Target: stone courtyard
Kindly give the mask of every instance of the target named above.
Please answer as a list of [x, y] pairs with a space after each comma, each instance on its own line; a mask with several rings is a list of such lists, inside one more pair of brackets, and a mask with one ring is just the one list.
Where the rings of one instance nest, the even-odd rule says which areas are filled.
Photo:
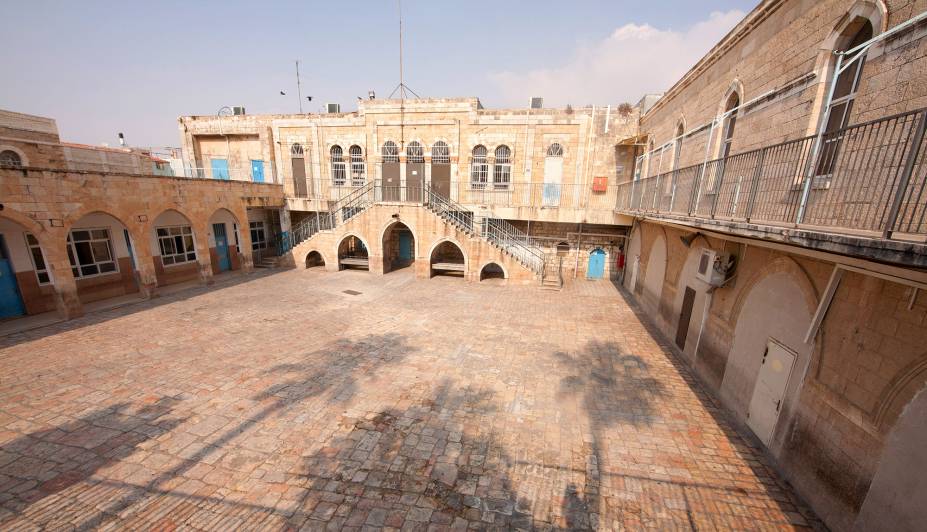
[[381, 278], [362, 271], [291, 270], [242, 276], [0, 339], [0, 529], [338, 529], [342, 528], [453, 529], [518, 528], [559, 529], [777, 529], [820, 526], [769, 467], [757, 444], [738, 435], [717, 406], [612, 283], [576, 281], [557, 293], [530, 286], [467, 283], [455, 278], [415, 279], [407, 269]]

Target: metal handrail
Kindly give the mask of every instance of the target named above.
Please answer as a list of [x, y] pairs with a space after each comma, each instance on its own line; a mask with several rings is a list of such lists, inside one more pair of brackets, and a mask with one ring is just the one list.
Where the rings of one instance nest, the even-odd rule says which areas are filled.
[[896, 233], [927, 235], [927, 107], [853, 125], [819, 136], [814, 135], [763, 147], [620, 184], [615, 210], [633, 213], [656, 213], [680, 216], [801, 227], [823, 228], [836, 232], [869, 232], [889, 239]]

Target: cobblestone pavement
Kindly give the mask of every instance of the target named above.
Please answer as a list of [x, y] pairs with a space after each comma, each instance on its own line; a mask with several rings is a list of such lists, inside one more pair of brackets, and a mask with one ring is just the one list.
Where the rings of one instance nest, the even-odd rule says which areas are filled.
[[250, 529], [399, 528], [407, 529], [550, 528], [768, 529], [818, 524], [775, 476], [752, 445], [737, 435], [690, 375], [648, 331], [618, 291], [608, 282], [578, 282], [557, 293], [534, 287], [466, 284], [458, 279], [415, 280], [404, 271], [380, 279], [364, 272], [289, 271], [252, 275], [214, 290], [201, 288], [0, 339], [0, 529]]

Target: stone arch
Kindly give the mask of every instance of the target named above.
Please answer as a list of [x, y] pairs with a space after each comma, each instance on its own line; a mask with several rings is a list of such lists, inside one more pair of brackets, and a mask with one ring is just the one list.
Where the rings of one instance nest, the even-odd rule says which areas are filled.
[[[148, 223], [146, 232], [150, 235], [150, 248], [154, 263], [158, 286], [195, 279], [199, 277], [199, 262], [206, 270], [208, 257], [203, 257], [204, 249], [201, 245], [201, 239], [205, 237], [197, 232], [197, 227], [192, 218], [173, 206], [162, 210], [153, 218]], [[184, 226], [190, 226], [190, 232], [178, 231], [183, 234], [165, 235], [158, 233], [165, 232], [171, 233]], [[164, 251], [172, 251], [167, 257], [162, 254], [162, 239], [166, 245]], [[167, 244], [167, 236], [173, 236], [174, 244]], [[175, 247], [178, 241], [176, 237], [180, 237], [179, 242], [183, 244], [183, 249]], [[192, 240], [192, 259], [189, 245]]]
[[734, 78], [729, 85], [723, 96], [718, 103], [716, 116], [719, 117], [727, 111], [726, 107], [732, 95], [736, 94], [738, 97], [740, 107], [744, 102], [744, 87], [742, 81], [738, 78]]
[[[508, 271], [502, 263], [495, 261], [487, 261], [480, 267], [479, 274], [479, 281], [499, 278], [496, 273], [496, 269], [501, 275], [501, 279], [506, 280], [509, 278]], [[488, 271], [487, 268], [491, 268]]]
[[[219, 207], [213, 211], [207, 219], [206, 235], [213, 272], [217, 274], [226, 269], [237, 270], [241, 268], [240, 248], [244, 245], [241, 236], [244, 231], [239, 217], [231, 210], [225, 207]], [[221, 225], [224, 232], [224, 239], [222, 234], [216, 235], [216, 229]], [[223, 258], [223, 250], [220, 244], [225, 240], [225, 252], [227, 256]]]
[[[405, 220], [400, 220], [397, 218], [386, 223], [380, 232], [380, 237], [379, 241], [383, 263], [383, 273], [388, 273], [395, 270], [405, 268], [414, 265], [418, 252], [419, 243], [414, 226]], [[403, 248], [401, 235], [397, 235], [397, 229], [401, 230], [400, 226], [410, 233], [411, 243], [411, 256], [403, 256], [404, 251]]]
[[[675, 342], [682, 339], [682, 343], [674, 343], [688, 358], [691, 363], [695, 361], [695, 347], [698, 340], [698, 335], [705, 309], [705, 301], [709, 286], [695, 277], [702, 249], [714, 249], [705, 238], [705, 245], [696, 244], [697, 240], [692, 241], [677, 277], [675, 295], [668, 319], [671, 335]], [[679, 323], [682, 317], [687, 286], [694, 292], [691, 310], [687, 324]]]
[[637, 279], [640, 274], [640, 260], [642, 241], [642, 226], [638, 224], [633, 230], [627, 241], [627, 246], [625, 250], [625, 254], [626, 258], [623, 284], [626, 290], [633, 293], [637, 283]]
[[657, 314], [659, 310], [666, 270], [667, 254], [666, 238], [663, 233], [658, 233], [653, 240], [649, 249], [644, 274], [641, 297], [643, 306], [653, 315]]
[[821, 43], [820, 50], [830, 53], [842, 45], [841, 41], [850, 38], [855, 31], [851, 26], [863, 19], [868, 20], [871, 24], [875, 35], [888, 30], [888, 9], [882, 0], [873, 1], [869, 0], [857, 0], [838, 21], [829, 35]]
[[[443, 237], [433, 243], [429, 250], [428, 256], [429, 264], [429, 277], [435, 277], [435, 272], [457, 274], [461, 272], [465, 278], [469, 268], [469, 260], [467, 254], [463, 245], [455, 239], [448, 237]], [[438, 269], [434, 268], [434, 264], [457, 264], [462, 265], [462, 268], [448, 269]], [[442, 255], [442, 247], [448, 252]], [[459, 255], [452, 253], [455, 247]], [[447, 268], [446, 265], [441, 268]]]
[[[16, 317], [20, 315], [36, 314], [56, 309], [56, 293], [63, 286], [69, 286], [70, 269], [63, 244], [58, 244], [57, 231], [40, 232], [41, 224], [14, 211], [5, 208], [0, 214], [0, 232], [6, 245], [3, 250], [12, 274], [11, 279], [19, 295], [11, 295], [11, 300], [4, 302], [12, 304], [6, 310], [11, 311], [3, 317]], [[38, 257], [35, 255], [33, 245], [38, 244]], [[27, 238], [27, 233], [33, 236], [34, 240]]]
[[64, 240], [62, 244], [70, 253], [73, 274], [77, 280], [78, 296], [83, 304], [113, 296], [137, 292], [142, 281], [137, 273], [140, 269], [138, 247], [143, 244], [143, 236], [132, 230], [121, 218], [106, 210], [92, 210], [72, 217], [64, 233]]
[[[796, 404], [803, 379], [813, 354], [814, 343], [804, 343], [804, 337], [816, 309], [816, 299], [809, 293], [810, 279], [790, 257], [778, 257], [744, 282], [746, 289], [741, 291], [734, 306], [733, 340], [725, 362], [719, 393], [722, 400], [738, 419], [745, 422], [769, 339], [773, 339], [793, 352], [796, 356], [784, 394], [777, 427], [784, 427]], [[771, 436], [770, 448], [776, 440], [777, 428]]]
[[879, 398], [878, 404], [875, 410], [874, 423], [881, 429], [886, 429], [894, 424], [898, 419], [905, 407], [927, 383], [927, 352], [920, 355], [915, 361], [909, 364], [899, 371], [885, 388]]
[[49, 230], [45, 226], [35, 219], [17, 211], [13, 210], [4, 205], [2, 210], [0, 210], [0, 218], [6, 218], [18, 224], [34, 234], [42, 246], [53, 245], [52, 237]]
[[[352, 231], [342, 235], [335, 248], [338, 261], [338, 270], [350, 268], [369, 269], [369, 263], [370, 247], [366, 239]], [[353, 238], [360, 243], [362, 247], [358, 247], [352, 241]]]
[[20, 158], [20, 167], [30, 167], [30, 161], [25, 152], [18, 147], [12, 145], [6, 144], [0, 144], [0, 153], [6, 151], [10, 151], [16, 154]]
[[321, 250], [316, 249], [312, 249], [307, 252], [304, 258], [303, 263], [305, 264], [305, 268], [307, 269], [320, 266], [323, 267], [325, 266], [327, 262], [324, 255]]

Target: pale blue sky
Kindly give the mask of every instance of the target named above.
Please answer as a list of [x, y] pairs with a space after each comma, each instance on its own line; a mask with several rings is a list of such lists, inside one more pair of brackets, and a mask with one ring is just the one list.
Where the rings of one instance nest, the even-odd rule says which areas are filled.
[[[294, 60], [300, 58], [303, 93], [314, 98], [303, 110], [316, 112], [324, 102], [339, 102], [345, 111], [354, 109], [356, 98], [373, 89], [383, 98], [398, 84], [397, 12], [395, 0], [340, 2], [119, 2], [4, 1], [4, 28], [0, 35], [0, 108], [56, 118], [65, 141], [114, 144], [120, 130], [134, 146], [179, 145], [176, 117], [189, 114], [213, 114], [223, 105], [245, 105], [249, 113], [296, 113]], [[755, 5], [755, 0], [543, 1], [473, 1], [404, 0], [406, 84], [424, 97], [478, 96], [486, 107], [523, 106], [531, 95], [544, 96], [549, 106], [635, 102], [644, 92], [662, 92]]]

